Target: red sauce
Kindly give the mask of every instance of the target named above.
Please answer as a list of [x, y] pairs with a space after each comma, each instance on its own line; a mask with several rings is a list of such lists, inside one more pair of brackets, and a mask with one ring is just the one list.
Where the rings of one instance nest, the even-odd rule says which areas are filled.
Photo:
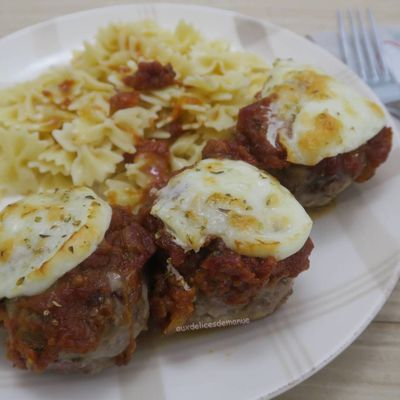
[[137, 71], [132, 75], [125, 78], [124, 83], [128, 86], [140, 91], [155, 90], [162, 89], [171, 85], [174, 83], [176, 74], [171, 64], [163, 65], [157, 61], [150, 62], [139, 62]]
[[263, 258], [247, 257], [239, 255], [226, 247], [222, 241], [219, 240], [212, 245], [212, 252], [210, 252], [194, 273], [192, 279], [195, 286], [203, 294], [224, 299], [227, 304], [248, 304], [268, 280], [272, 272], [277, 265], [277, 261], [272, 257]]
[[287, 277], [295, 277], [302, 271], [306, 270], [309, 266], [308, 258], [313, 247], [312, 240], [308, 239], [301, 250], [284, 260], [278, 261], [273, 257], [261, 258], [243, 256], [226, 247], [221, 239], [210, 240], [196, 253], [192, 251], [186, 252], [175, 243], [170, 235], [165, 229], [161, 221], [154, 217], [148, 217], [146, 224], [149, 230], [155, 232], [156, 243], [165, 258], [169, 258], [172, 264], [192, 287], [203, 294], [220, 298], [228, 304], [248, 304], [269, 279], [277, 280]]
[[380, 132], [380, 133], [367, 142], [364, 148], [365, 151], [366, 163], [361, 174], [357, 176], [356, 181], [361, 182], [365, 181], [371, 178], [374, 174], [376, 169], [384, 162], [385, 162], [390, 152], [392, 145], [392, 141], [393, 133], [390, 127], [384, 127]]
[[110, 115], [114, 114], [117, 111], [123, 109], [134, 107], [138, 105], [140, 100], [139, 94], [140, 93], [132, 91], [134, 92], [120, 92], [111, 97], [109, 101], [110, 103]]
[[145, 165], [140, 169], [150, 177], [152, 182], [151, 185], [152, 188], [160, 188], [166, 185], [171, 175], [171, 172], [169, 158], [169, 146], [167, 142], [162, 140], [153, 139], [144, 141], [137, 147], [137, 152], [135, 155], [135, 160], [145, 159]]
[[244, 146], [240, 144], [235, 141], [219, 140], [215, 140], [213, 139], [208, 141], [202, 152], [202, 158], [211, 158], [226, 159], [241, 160], [256, 166], [259, 165], [257, 161], [249, 152]]
[[124, 159], [130, 162], [136, 162], [143, 161], [143, 165], [139, 169], [151, 179], [149, 185], [145, 188], [141, 202], [140, 215], [148, 215], [154, 200], [155, 191], [151, 189], [159, 189], [167, 184], [168, 181], [172, 175], [169, 158], [169, 146], [167, 141], [161, 140], [153, 139], [151, 140], [143, 140], [137, 147], [137, 152], [132, 155], [125, 154]]
[[386, 160], [390, 151], [392, 143], [392, 128], [384, 127], [377, 135], [355, 150], [350, 152], [340, 154], [334, 157], [326, 158], [313, 167], [308, 167], [313, 169], [320, 174], [327, 176], [334, 175], [338, 175], [341, 173], [345, 173], [351, 176], [355, 181], [360, 182], [366, 181], [374, 175], [376, 168]]
[[165, 334], [174, 332], [176, 328], [184, 323], [194, 311], [195, 289], [186, 290], [174, 275], [165, 273], [161, 271], [153, 275], [153, 284], [151, 290], [150, 305], [152, 318], [156, 321]]
[[267, 169], [271, 168], [276, 169], [287, 167], [288, 163], [286, 160], [286, 151], [280, 146], [279, 142], [272, 144], [267, 140], [266, 134], [269, 122], [268, 113], [271, 101], [275, 99], [270, 97], [263, 99], [243, 108], [239, 112], [236, 130], [236, 139], [238, 143], [248, 148], [249, 152], [256, 158], [260, 168]]
[[171, 138], [170, 138], [172, 141], [176, 139], [184, 133], [182, 126], [182, 124], [178, 121], [180, 120], [176, 120], [168, 124], [164, 127], [165, 130], [171, 134]]
[[297, 277], [300, 273], [309, 268], [309, 257], [314, 247], [312, 240], [309, 238], [304, 245], [300, 250], [289, 257], [285, 259], [278, 262], [275, 269], [272, 271], [271, 278], [274, 279], [279, 280], [286, 277], [293, 278]]
[[75, 82], [72, 80], [66, 80], [64, 81], [58, 85], [60, 91], [65, 95], [69, 95], [71, 92], [73, 86]]

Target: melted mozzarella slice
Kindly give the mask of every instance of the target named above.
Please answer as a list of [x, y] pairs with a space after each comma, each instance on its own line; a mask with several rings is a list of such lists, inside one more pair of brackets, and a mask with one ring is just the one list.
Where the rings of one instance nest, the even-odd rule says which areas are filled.
[[384, 112], [378, 105], [367, 98], [361, 96], [350, 87], [341, 83], [309, 66], [299, 65], [290, 60], [278, 60], [271, 71], [271, 75], [262, 92], [263, 97], [274, 95], [268, 114], [269, 126], [266, 135], [271, 144], [275, 145], [278, 137], [281, 145], [286, 149], [288, 161], [298, 164], [309, 165], [314, 165], [323, 159], [354, 150], [361, 146], [378, 133], [386, 124]]
[[78, 188], [70, 190], [56, 190], [28, 196], [6, 207], [0, 214], [0, 298], [5, 297], [28, 296], [40, 293], [48, 288], [60, 277], [75, 267], [96, 250], [110, 224], [112, 211], [110, 206], [89, 189], [85, 188]]
[[209, 238], [220, 237], [230, 249], [240, 254], [258, 257], [274, 256], [278, 260], [286, 258], [301, 249], [308, 237], [312, 226], [312, 221], [298, 202], [275, 178], [242, 161], [206, 159], [201, 161], [194, 166], [173, 177], [166, 186], [159, 191], [157, 199], [150, 213], [161, 219], [177, 244], [187, 251], [191, 250], [198, 251]]

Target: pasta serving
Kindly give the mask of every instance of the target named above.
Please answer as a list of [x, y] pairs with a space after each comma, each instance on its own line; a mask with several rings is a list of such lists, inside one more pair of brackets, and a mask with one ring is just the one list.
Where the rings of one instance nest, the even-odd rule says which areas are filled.
[[[231, 135], [240, 108], [250, 103], [263, 86], [267, 77], [268, 66], [254, 54], [232, 51], [225, 41], [207, 41], [191, 26], [181, 21], [174, 31], [165, 30], [152, 21], [142, 21], [131, 24], [113, 24], [99, 31], [94, 43], [86, 42], [83, 49], [74, 53], [70, 65], [48, 71], [34, 80], [1, 90], [0, 95], [0, 153], [1, 189], [6, 194], [26, 194], [41, 188], [74, 185], [89, 185], [111, 202], [130, 206], [136, 211], [151, 178], [146, 168], [146, 157], [135, 157], [138, 147], [147, 140], [168, 141], [170, 169], [177, 170], [197, 162], [201, 157], [202, 149], [209, 138], [225, 138]], [[138, 71], [141, 62], [155, 62], [171, 68], [173, 80], [168, 86], [133, 91], [129, 81]], [[123, 106], [113, 107], [116, 94], [124, 102]]]

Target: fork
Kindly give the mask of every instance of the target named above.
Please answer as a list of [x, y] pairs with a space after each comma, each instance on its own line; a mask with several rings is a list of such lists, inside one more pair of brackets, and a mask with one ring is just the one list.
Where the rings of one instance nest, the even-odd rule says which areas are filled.
[[[346, 29], [346, 22], [342, 11], [337, 11], [339, 41], [341, 49], [343, 61], [355, 71], [375, 92], [378, 96], [387, 106], [390, 112], [399, 119], [400, 117], [400, 86], [395, 80], [389, 69], [375, 20], [369, 8], [366, 13], [366, 18], [363, 19], [359, 10], [355, 12], [347, 11], [347, 17], [349, 30]], [[398, 101], [399, 107], [394, 105]]]

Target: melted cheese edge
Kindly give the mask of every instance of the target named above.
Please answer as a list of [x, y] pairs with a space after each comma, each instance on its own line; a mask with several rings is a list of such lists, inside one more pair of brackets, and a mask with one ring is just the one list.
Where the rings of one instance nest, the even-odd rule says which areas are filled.
[[30, 296], [43, 292], [56, 282], [59, 278], [82, 262], [95, 251], [98, 245], [102, 240], [110, 224], [112, 212], [111, 207], [88, 188], [76, 188], [69, 190], [54, 190], [28, 196], [8, 206], [0, 212], [0, 298], [7, 297]]
[[262, 92], [263, 97], [274, 95], [274, 99], [268, 112], [269, 126], [266, 135], [271, 144], [275, 145], [278, 137], [280, 144], [287, 150], [287, 160], [292, 163], [313, 166], [325, 158], [355, 150], [377, 134], [386, 124], [385, 114], [379, 105], [369, 99], [358, 94], [355, 90], [310, 66], [297, 64], [290, 60], [277, 60], [274, 64], [269, 78]]
[[169, 183], [157, 193], [157, 198], [150, 213], [161, 219], [176, 243], [186, 251], [199, 251], [209, 238], [221, 238], [227, 247], [242, 255], [257, 257], [273, 256], [279, 260], [287, 258], [302, 248], [311, 231], [312, 221], [305, 211], [289, 191], [270, 175], [242, 161], [207, 159], [199, 162], [191, 168], [187, 169], [170, 179]]

